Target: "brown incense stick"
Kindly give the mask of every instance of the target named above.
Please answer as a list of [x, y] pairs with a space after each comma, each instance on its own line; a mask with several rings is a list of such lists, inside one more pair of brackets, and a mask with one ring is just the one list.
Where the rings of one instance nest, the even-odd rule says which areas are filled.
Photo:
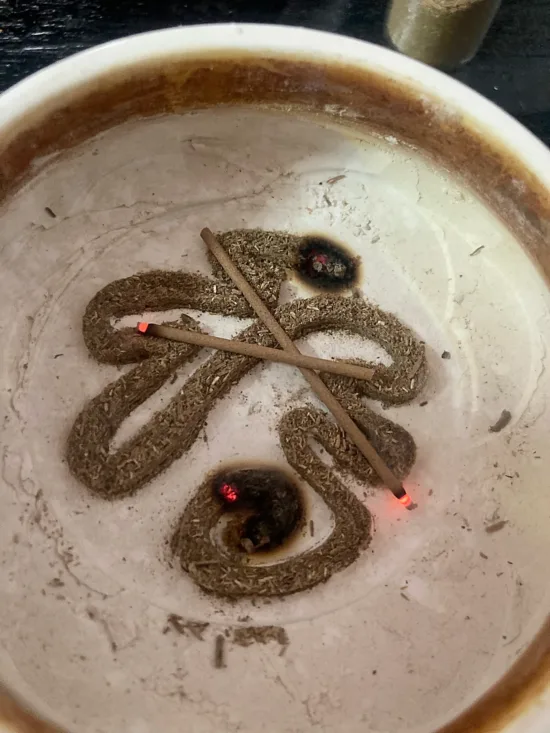
[[[408, 509], [413, 507], [411, 500], [399, 480], [379, 455], [353, 420], [317, 374], [302, 367], [301, 372], [316, 395], [332, 413], [337, 422], [346, 433], [390, 490]], [[277, 340], [283, 349], [293, 354], [300, 353], [292, 340], [281, 326], [217, 240], [209, 228], [204, 228], [201, 232], [201, 237], [226, 273], [240, 290], [257, 315]]]
[[293, 366], [306, 368], [368, 381], [372, 379], [375, 370], [344, 362], [333, 361], [309, 356], [299, 353], [291, 353], [285, 350], [266, 347], [260, 345], [234, 340], [226, 339], [194, 331], [166, 326], [158, 324], [140, 322], [137, 327], [140, 332], [174, 341], [206, 347], [253, 357], [258, 359], [285, 363]]

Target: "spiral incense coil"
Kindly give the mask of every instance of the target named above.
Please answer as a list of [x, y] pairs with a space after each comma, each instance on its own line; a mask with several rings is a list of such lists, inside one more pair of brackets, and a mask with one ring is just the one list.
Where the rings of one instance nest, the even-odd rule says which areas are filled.
[[[217, 400], [225, 396], [259, 362], [255, 358], [224, 352], [216, 352], [188, 378], [182, 389], [133, 436], [114, 451], [110, 446], [122, 422], [200, 351], [198, 347], [145, 336], [130, 328], [115, 329], [111, 320], [145, 312], [188, 308], [215, 314], [248, 317], [252, 315], [246, 300], [231, 284], [214, 262], [215, 278], [181, 272], [154, 271], [115, 281], [98, 292], [88, 305], [83, 320], [83, 335], [90, 353], [98, 362], [137, 365], [114, 381], [86, 405], [72, 426], [67, 445], [67, 460], [72, 473], [95, 494], [110, 501], [136, 493], [191, 448]], [[316, 585], [350, 564], [370, 540], [371, 516], [367, 508], [347, 489], [335, 472], [316, 457], [307, 440], [310, 436], [320, 442], [333, 457], [336, 467], [371, 485], [378, 483], [374, 470], [324, 411], [310, 406], [288, 410], [279, 424], [279, 437], [287, 461], [323, 499], [334, 514], [335, 528], [325, 543], [275, 566], [250, 566], [234, 555], [221, 553], [210, 532], [219, 519], [221, 510], [206, 479], [186, 506], [171, 544], [185, 571], [205, 590], [225, 596], [289, 594]], [[406, 430], [364, 405], [364, 397], [390, 404], [404, 404], [418, 395], [428, 376], [423, 344], [398, 319], [362, 299], [328, 295], [296, 300], [275, 308], [281, 286], [294, 264], [302, 238], [275, 232], [240, 230], [219, 235], [220, 241], [293, 340], [324, 330], [351, 332], [377, 343], [392, 357], [392, 365], [363, 364], [376, 369], [371, 382], [331, 374], [322, 378], [398, 477], [406, 477], [415, 461], [415, 442]], [[274, 348], [275, 339], [258, 320], [235, 337], [240, 340]], [[185, 315], [185, 327], [199, 329], [197, 324]]]

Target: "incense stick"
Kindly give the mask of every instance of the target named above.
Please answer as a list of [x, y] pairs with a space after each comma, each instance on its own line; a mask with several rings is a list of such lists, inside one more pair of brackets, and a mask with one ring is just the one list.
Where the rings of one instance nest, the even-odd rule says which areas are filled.
[[[364, 434], [316, 373], [301, 367], [302, 373], [313, 391], [331, 412], [337, 422], [394, 495], [406, 508], [414, 508], [412, 502], [399, 480], [378, 454]], [[257, 315], [279, 343], [285, 351], [295, 354], [300, 353], [292, 340], [281, 326], [217, 240], [209, 228], [204, 228], [201, 232], [201, 237], [226, 273], [240, 290]]]
[[175, 341], [239, 354], [256, 358], [260, 360], [274, 361], [296, 366], [368, 381], [372, 379], [375, 370], [344, 362], [333, 361], [305, 355], [299, 352], [293, 353], [283, 350], [235, 340], [226, 339], [194, 331], [150, 323], [140, 322], [137, 329], [142, 333]]

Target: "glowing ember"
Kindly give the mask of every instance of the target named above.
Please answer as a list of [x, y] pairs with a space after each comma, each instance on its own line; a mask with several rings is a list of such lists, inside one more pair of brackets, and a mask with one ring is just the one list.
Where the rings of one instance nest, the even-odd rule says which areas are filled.
[[329, 259], [327, 255], [321, 254], [315, 254], [312, 259], [312, 266], [315, 271], [322, 271], [324, 266], [325, 268], [329, 263]]
[[220, 493], [223, 498], [228, 502], [232, 503], [238, 500], [238, 491], [235, 485], [233, 484], [224, 483], [220, 489]]

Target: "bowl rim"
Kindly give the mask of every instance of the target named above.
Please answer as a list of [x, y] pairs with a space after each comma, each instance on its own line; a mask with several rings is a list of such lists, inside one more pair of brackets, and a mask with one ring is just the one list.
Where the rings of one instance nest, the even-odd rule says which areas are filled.
[[385, 47], [335, 33], [300, 27], [250, 23], [219, 23], [176, 27], [140, 33], [106, 42], [78, 52], [47, 66], [16, 83], [0, 94], [0, 133], [28, 113], [29, 109], [41, 107], [71, 90], [90, 82], [106, 72], [119, 70], [148, 61], [158, 61], [175, 56], [191, 59], [238, 52], [239, 56], [275, 55], [279, 59], [288, 58], [322, 64], [351, 64], [359, 70], [376, 73], [397, 80], [412, 90], [460, 110], [477, 129], [510, 151], [546, 186], [550, 188], [550, 149], [509, 114], [474, 90], [440, 71]]
[[[344, 65], [396, 81], [428, 102], [441, 103], [441, 114], [461, 115], [477, 133], [513, 153], [517, 161], [536, 177], [550, 196], [550, 149], [509, 114], [477, 92], [442, 72], [387, 48], [339, 34], [293, 26], [247, 23], [221, 23], [178, 27], [146, 32], [116, 39], [79, 52], [52, 64], [20, 81], [0, 94], [0, 149], [12, 131], [23, 125], [29, 112], [46, 110], [59, 99], [111, 72], [122, 72], [127, 68], [149, 62], [160, 62], [176, 56], [183, 60], [197, 60], [222, 56], [258, 59], [296, 60], [329, 66]], [[438, 729], [437, 733], [456, 733], [502, 731], [525, 730], [519, 718], [540, 724], [534, 704], [540, 705], [544, 697], [550, 706], [550, 615], [540, 631], [505, 675], [470, 705], [465, 701], [460, 713], [449, 723]], [[524, 670], [522, 662], [528, 654], [536, 657], [534, 669]]]

